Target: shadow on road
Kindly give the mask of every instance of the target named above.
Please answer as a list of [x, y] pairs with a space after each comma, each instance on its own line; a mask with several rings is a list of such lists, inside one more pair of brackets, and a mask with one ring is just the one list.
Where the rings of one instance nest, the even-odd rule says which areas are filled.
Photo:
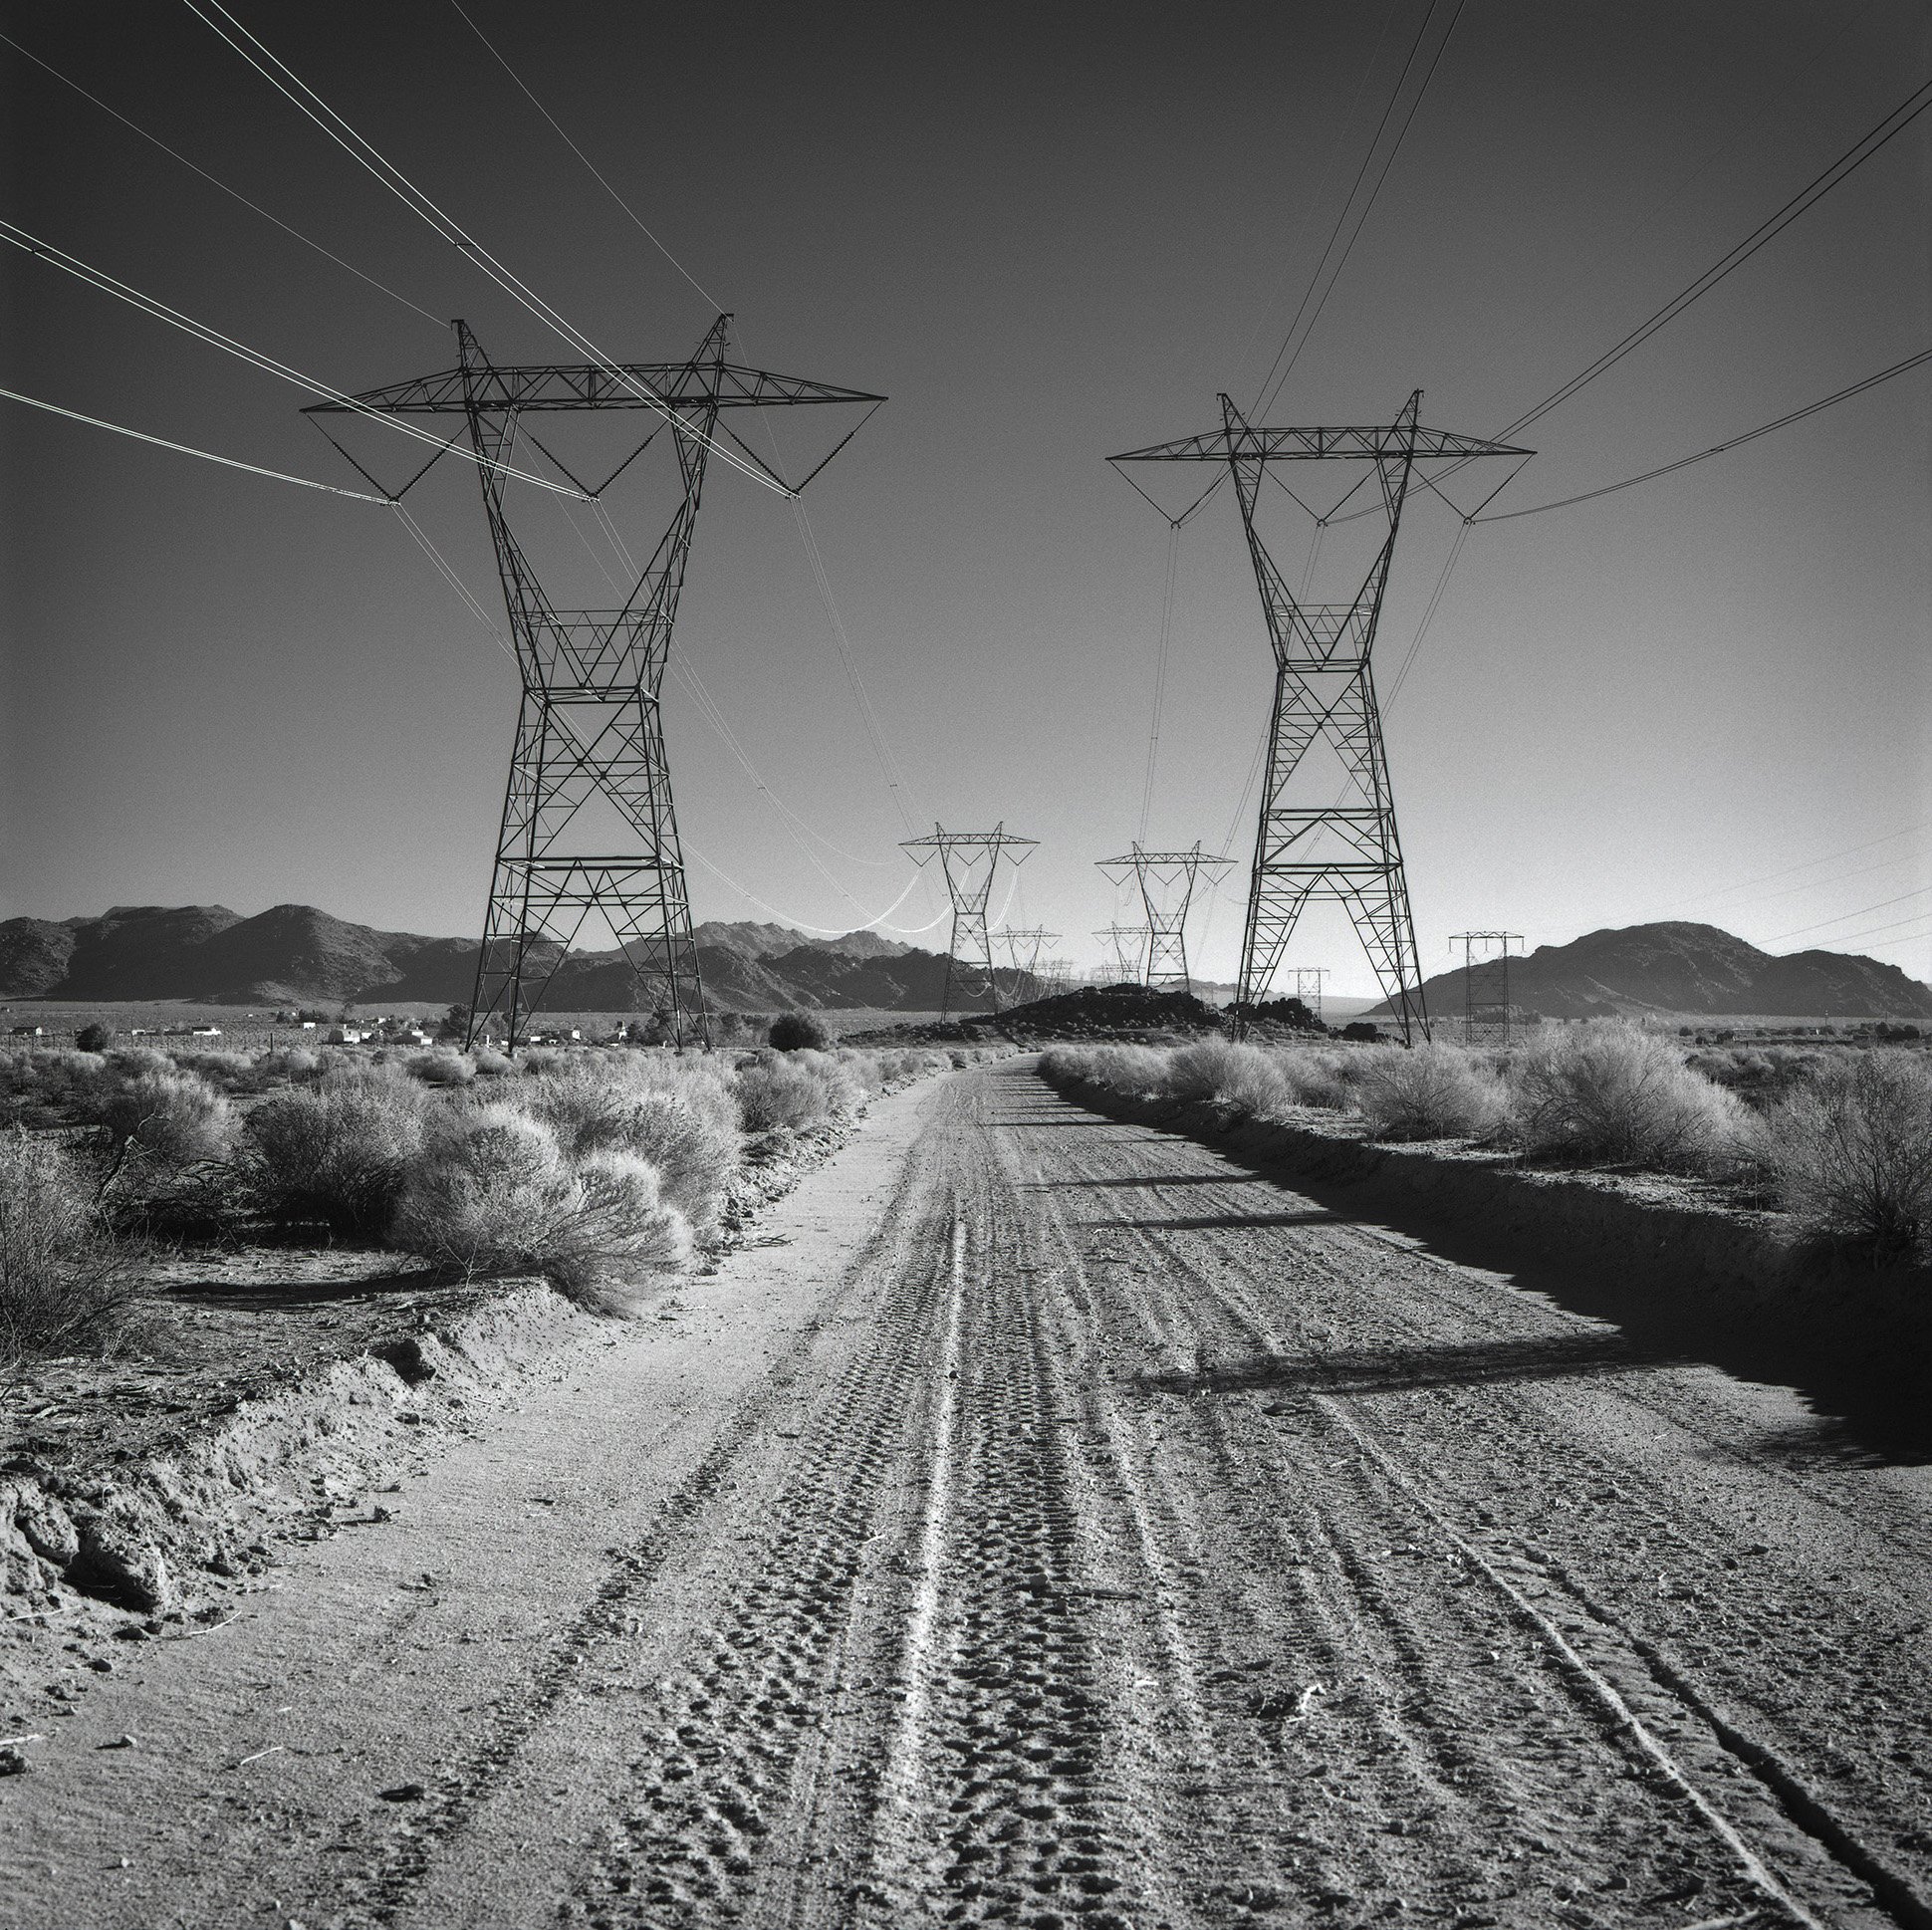
[[[1143, 1144], [1188, 1144], [1222, 1161], [1224, 1183], [1259, 1176], [1286, 1196], [1280, 1215], [1133, 1222], [1151, 1228], [1354, 1223], [1394, 1231], [1417, 1243], [1419, 1253], [1492, 1274], [1565, 1310], [1615, 1326], [1621, 1350], [1616, 1367], [1559, 1366], [1551, 1372], [1626, 1371], [1638, 1365], [1704, 1362], [1740, 1379], [1792, 1389], [1812, 1413], [1816, 1425], [1732, 1445], [1800, 1465], [1921, 1465], [1932, 1463], [1932, 1403], [1926, 1400], [1921, 1362], [1830, 1341], [1828, 1329], [1781, 1321], [1774, 1305], [1724, 1304], [1696, 1296], [1661, 1274], [1579, 1260], [1555, 1261], [1492, 1225], [1424, 1214], [1399, 1190], [1311, 1178], [1281, 1163], [1251, 1159], [1156, 1126], [1139, 1126]], [[1062, 1125], [1128, 1124], [1090, 1114]], [[1512, 1378], [1507, 1370], [1480, 1377]]]

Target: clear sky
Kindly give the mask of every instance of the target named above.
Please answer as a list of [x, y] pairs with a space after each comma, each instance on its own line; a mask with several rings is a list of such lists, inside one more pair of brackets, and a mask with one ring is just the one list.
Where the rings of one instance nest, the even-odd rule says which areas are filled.
[[[1121, 902], [1092, 866], [1138, 833], [1168, 545], [1164, 524], [1104, 466], [1106, 454], [1215, 426], [1219, 388], [1253, 401], [1338, 215], [1427, 3], [662, 8], [465, 0], [471, 16], [681, 266], [632, 226], [446, 0], [277, 8], [234, 0], [234, 11], [364, 135], [610, 354], [674, 359], [730, 308], [748, 362], [892, 397], [805, 498], [841, 621], [917, 821], [1006, 827], [1042, 841], [1009, 911], [1088, 963]], [[1932, 973], [1928, 777], [1928, 366], [1740, 451], [1598, 503], [1473, 530], [1386, 730], [1425, 970], [1465, 926], [1509, 927], [1535, 944], [1655, 917], [1706, 918], [1778, 951], [1819, 942]], [[6, 463], [8, 809], [0, 912], [69, 917], [122, 903], [305, 901], [385, 929], [478, 931], [516, 704], [514, 671], [389, 512], [212, 467], [0, 401]], [[1932, 14], [1911, 0], [1618, 0], [1615, 5], [1470, 0], [1272, 421], [1386, 421], [1419, 385], [1427, 424], [1489, 435], [1581, 368], [1767, 218], [1932, 73]], [[1, 213], [107, 272], [326, 381], [357, 390], [449, 365], [458, 314], [500, 361], [574, 359], [177, 4], [15, 0], [4, 30], [29, 51], [404, 301], [315, 253], [3, 45], [10, 147]], [[712, 473], [678, 634], [766, 793], [672, 681], [668, 731], [697, 914], [845, 929], [901, 893], [905, 822], [864, 728], [792, 510], [740, 476]], [[1762, 423], [1930, 345], [1927, 115], [1674, 324], [1525, 435], [1541, 453], [1494, 507], [1526, 506], [1628, 476]], [[240, 459], [360, 487], [281, 383], [9, 250], [0, 385]], [[1197, 969], [1232, 977], [1253, 813], [1236, 816], [1272, 682], [1253, 579], [1225, 491], [1182, 536], [1149, 840], [1223, 844], [1242, 859], [1196, 940]], [[1428, 497], [1405, 524], [1378, 650], [1385, 684], [1410, 647], [1457, 525]], [[409, 500], [424, 528], [486, 603], [498, 597], [472, 470], [448, 461]], [[1318, 926], [1296, 953], [1344, 993], [1373, 989], [1351, 939]], [[938, 904], [918, 887], [888, 923], [923, 926]], [[812, 827], [810, 864], [771, 796]]]

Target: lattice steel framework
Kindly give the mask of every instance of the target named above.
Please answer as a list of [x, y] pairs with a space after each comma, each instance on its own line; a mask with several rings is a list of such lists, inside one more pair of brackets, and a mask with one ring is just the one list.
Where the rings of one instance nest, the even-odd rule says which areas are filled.
[[1050, 983], [1051, 967], [1042, 964], [1048, 945], [1059, 941], [1062, 934], [1037, 927], [1028, 928], [1006, 927], [996, 935], [1007, 952], [1009, 961], [1016, 975], [1015, 993], [1019, 993], [1018, 976], [1023, 974], [1033, 983], [1033, 996], [1050, 996], [1052, 991]]
[[1115, 883], [1132, 873], [1148, 920], [1139, 976], [1146, 987], [1176, 989], [1192, 993], [1185, 942], [1185, 927], [1198, 875], [1227, 866], [1234, 860], [1203, 852], [1199, 841], [1187, 851], [1146, 850], [1135, 841], [1126, 854], [1095, 862]]
[[1118, 979], [1123, 982], [1142, 978], [1149, 934], [1147, 927], [1114, 924], [1095, 931], [1091, 934], [1110, 950]]
[[1510, 989], [1510, 946], [1523, 943], [1522, 934], [1503, 931], [1471, 931], [1451, 936], [1451, 946], [1461, 945], [1464, 951], [1465, 1039], [1466, 1044], [1509, 1046], [1512, 1028]]
[[[1277, 668], [1273, 714], [1244, 937], [1236, 1016], [1264, 1000], [1307, 903], [1326, 898], [1344, 905], [1407, 1043], [1429, 1028], [1371, 666], [1371, 654], [1404, 503], [1419, 464], [1529, 455], [1529, 451], [1418, 426], [1419, 389], [1391, 426], [1256, 428], [1223, 393], [1221, 429], [1109, 458], [1114, 462], [1197, 462], [1224, 465], [1233, 479]], [[1352, 603], [1308, 603], [1291, 591], [1257, 527], [1257, 510], [1270, 466], [1288, 462], [1349, 462], [1378, 482], [1387, 535]], [[1329, 804], [1312, 800], [1292, 782], [1319, 743], [1332, 750], [1341, 792]]]
[[966, 1000], [989, 1002], [994, 1013], [1000, 1010], [1000, 996], [993, 957], [989, 907], [994, 880], [1002, 860], [1015, 865], [1025, 861], [1039, 842], [1006, 834], [1002, 822], [991, 832], [948, 832], [936, 823], [933, 835], [900, 843], [921, 866], [937, 854], [948, 889], [953, 912], [952, 933], [942, 997], [942, 1017], [950, 1014], [956, 993]]
[[[522, 694], [466, 1042], [501, 1020], [515, 1045], [585, 925], [595, 913], [607, 923], [632, 974], [636, 1008], [654, 1012], [672, 1038], [709, 1037], [661, 720], [660, 693], [709, 455], [723, 437], [791, 496], [806, 485], [787, 485], [719, 422], [722, 410], [804, 404], [878, 404], [882, 397], [747, 367], [728, 361], [730, 316], [720, 316], [685, 363], [495, 366], [460, 320], [456, 367], [355, 397], [361, 414], [461, 416], [474, 451], [522, 682]], [[681, 500], [620, 608], [559, 608], [547, 595], [512, 527], [504, 472], [521, 435], [580, 493], [597, 503], [667, 426], [673, 439]], [[528, 415], [584, 410], [643, 410], [655, 419], [635, 449], [601, 484], [580, 480], [537, 437]], [[614, 807], [617, 833], [600, 832], [583, 817], [594, 802]], [[347, 403], [323, 403], [305, 413], [347, 414]]]
[[1292, 967], [1296, 985], [1294, 996], [1304, 1005], [1318, 1025], [1323, 1022], [1323, 979], [1330, 974], [1328, 967]]

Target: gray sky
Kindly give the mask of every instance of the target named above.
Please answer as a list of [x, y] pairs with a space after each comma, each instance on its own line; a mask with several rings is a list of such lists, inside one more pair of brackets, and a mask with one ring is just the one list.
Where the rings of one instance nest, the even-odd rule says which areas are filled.
[[[1425, 4], [682, 10], [477, 0], [470, 13], [704, 291], [737, 314], [744, 360], [892, 397], [806, 497], [838, 610], [918, 820], [1006, 826], [1041, 840], [1009, 915], [1063, 931], [1082, 962], [1118, 901], [1091, 865], [1137, 832], [1167, 552], [1165, 528], [1101, 459], [1216, 424], [1218, 388], [1250, 402], [1290, 325]], [[1928, 369], [1734, 453], [1605, 501], [1473, 531], [1386, 733], [1426, 970], [1466, 925], [1519, 929], [1532, 945], [1652, 917], [1707, 918], [1779, 951], [1817, 942], [1932, 972], [1927, 837]], [[11, 813], [0, 911], [62, 917], [126, 902], [312, 903], [376, 926], [461, 935], [479, 929], [515, 707], [514, 671], [388, 512], [222, 470], [5, 404]], [[1931, 15], [1917, 4], [1470, 4], [1272, 421], [1373, 422], [1422, 386], [1425, 423], [1489, 435], [1583, 366], [1757, 226], [1932, 72]], [[792, 512], [773, 495], [713, 469], [678, 636], [771, 794], [811, 827], [818, 869], [679, 684], [666, 693], [673, 771], [697, 914], [845, 929], [901, 893], [904, 826], [861, 724]], [[1541, 453], [1494, 507], [1526, 506], [1615, 480], [1753, 427], [1929, 345], [1926, 116], [1703, 301], [1525, 436]], [[447, 4], [272, 8], [234, 10], [374, 144], [609, 353], [670, 360], [704, 333], [712, 304], [627, 221]], [[449, 365], [450, 334], [240, 206], [4, 46], [13, 139], [3, 211], [45, 239], [301, 369], [353, 390]], [[5, 28], [22, 45], [430, 317], [466, 316], [498, 361], [574, 360], [179, 6], [19, 2]], [[9, 259], [3, 386], [238, 458], [359, 487], [300, 414], [301, 394], [22, 256]], [[1217, 498], [1183, 535], [1149, 838], [1221, 844], [1242, 860], [1196, 943], [1198, 968], [1231, 977], [1253, 814], [1235, 815], [1269, 698], [1271, 663], [1233, 503]], [[1377, 651], [1385, 685], [1408, 650], [1457, 526], [1426, 497], [1406, 523]], [[472, 471], [446, 461], [409, 502], [484, 603], [498, 598]], [[1352, 939], [1317, 926], [1297, 957], [1371, 989]], [[938, 903], [917, 888], [888, 922], [924, 926]]]

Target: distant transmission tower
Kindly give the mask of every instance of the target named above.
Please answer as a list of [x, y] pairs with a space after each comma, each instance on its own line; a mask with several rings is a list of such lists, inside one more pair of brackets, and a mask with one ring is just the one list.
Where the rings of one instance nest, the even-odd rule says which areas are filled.
[[1295, 997], [1306, 1007], [1317, 1024], [1323, 1023], [1323, 979], [1329, 974], [1328, 968], [1315, 967], [1293, 967], [1296, 983]]
[[948, 832], [937, 824], [932, 835], [900, 843], [920, 865], [938, 853], [954, 913], [942, 1000], [942, 1017], [949, 1015], [956, 990], [963, 999], [988, 1000], [996, 1013], [1000, 1008], [988, 912], [993, 883], [1002, 859], [1014, 865], [1023, 862], [1039, 842], [1006, 834], [1002, 823], [989, 833]]
[[[1418, 464], [1530, 452], [1418, 426], [1419, 389], [1392, 426], [1257, 428], [1223, 395], [1221, 429], [1112, 457], [1113, 462], [1200, 462], [1226, 465], [1233, 478], [1277, 667], [1273, 715], [1237, 996], [1236, 1017], [1264, 1000], [1306, 904], [1321, 897], [1344, 904], [1385, 996], [1396, 1012], [1405, 1043], [1429, 1029], [1370, 661], [1403, 503]], [[1365, 466], [1355, 487], [1375, 475], [1387, 521], [1386, 539], [1351, 603], [1306, 603], [1291, 591], [1256, 527], [1257, 508], [1270, 464], [1340, 461]], [[1319, 531], [1333, 517], [1338, 504], [1317, 520]], [[1310, 760], [1318, 743], [1331, 754]]]
[[1024, 975], [1033, 982], [1036, 996], [1050, 996], [1053, 988], [1048, 984], [1048, 968], [1042, 963], [1047, 947], [1061, 938], [1062, 934], [1039, 928], [1018, 928], [1008, 927], [997, 935], [1004, 946], [1015, 975]]
[[[355, 397], [356, 412], [405, 417], [452, 415], [464, 418], [479, 473], [522, 681], [522, 698], [467, 1035], [469, 1044], [500, 1014], [515, 1045], [589, 918], [602, 916], [632, 972], [638, 1009], [655, 1011], [680, 1043], [690, 1028], [706, 1037], [706, 1020], [658, 701], [709, 453], [719, 444], [721, 410], [807, 404], [879, 403], [879, 397], [728, 362], [729, 316], [720, 315], [688, 362], [494, 366], [462, 321], [457, 321], [458, 366]], [[542, 457], [608, 522], [601, 497], [668, 424], [674, 446], [682, 499], [619, 608], [560, 608], [552, 603], [512, 528], [503, 469]], [[580, 482], [539, 440], [531, 419], [586, 410], [645, 412], [648, 425], [636, 448], [601, 483]], [[805, 485], [789, 486], [738, 445], [753, 464], [794, 498]], [[330, 401], [304, 411], [312, 415], [347, 414], [350, 404]]]
[[1473, 931], [1451, 936], [1450, 943], [1464, 948], [1465, 1020], [1465, 1043], [1509, 1046], [1512, 1028], [1509, 973], [1511, 945], [1524, 942], [1521, 934], [1502, 931]]
[[1150, 987], [1192, 991], [1185, 945], [1185, 926], [1198, 874], [1228, 865], [1232, 859], [1203, 853], [1198, 840], [1189, 851], [1151, 851], [1133, 842], [1127, 854], [1095, 862], [1098, 868], [1120, 883], [1130, 871], [1137, 884], [1148, 921], [1141, 982]]
[[1143, 982], [1146, 952], [1149, 935], [1147, 927], [1114, 925], [1095, 931], [1092, 935], [1106, 946], [1111, 954], [1118, 982]]

